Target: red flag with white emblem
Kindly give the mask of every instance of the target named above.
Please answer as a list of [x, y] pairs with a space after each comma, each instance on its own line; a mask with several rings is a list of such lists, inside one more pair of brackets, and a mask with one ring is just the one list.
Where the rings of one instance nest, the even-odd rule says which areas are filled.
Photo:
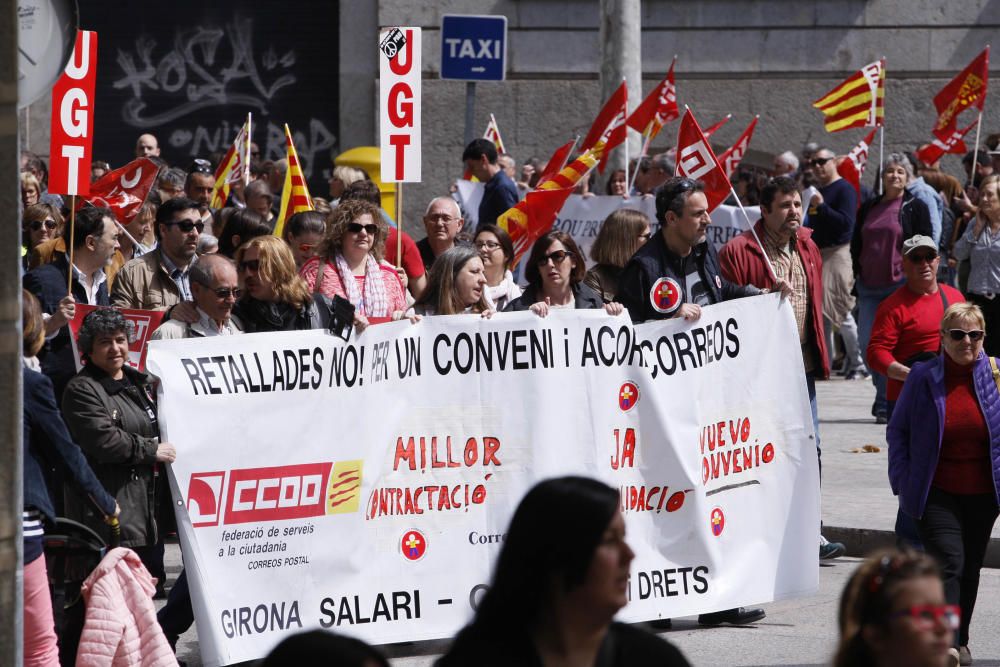
[[87, 204], [97, 207], [109, 208], [122, 225], [129, 225], [146, 199], [155, 182], [159, 167], [149, 158], [139, 158], [118, 169], [109, 172], [90, 185], [90, 193], [77, 202], [77, 211]]
[[694, 117], [691, 109], [687, 107], [680, 124], [677, 143], [677, 159], [675, 175], [684, 176], [704, 183], [709, 212], [715, 209], [729, 196], [731, 189], [728, 177]]
[[852, 185], [857, 194], [858, 207], [861, 202], [861, 178], [864, 172], [868, 158], [869, 149], [875, 136], [876, 130], [872, 130], [867, 136], [852, 149], [845, 159], [840, 162], [837, 167], [838, 174]]
[[934, 164], [945, 154], [963, 154], [968, 150], [963, 139], [968, 133], [973, 128], [978, 124], [978, 118], [965, 128], [960, 130], [955, 129], [944, 141], [936, 135], [931, 143], [924, 146], [916, 152], [916, 157], [924, 163], [930, 165]]
[[759, 118], [759, 115], [755, 117], [744, 131], [737, 141], [732, 146], [719, 156], [719, 160], [723, 167], [728, 177], [732, 177], [743, 158]]
[[674, 75], [676, 56], [672, 62], [666, 77], [656, 86], [628, 118], [627, 124], [647, 137], [647, 141], [651, 141], [665, 124], [679, 117], [679, 111], [676, 99], [676, 89]]
[[975, 105], [982, 113], [987, 92], [989, 59], [989, 47], [987, 46], [966, 68], [952, 79], [933, 99], [938, 116], [932, 132], [945, 142], [957, 126], [957, 118], [966, 109]]

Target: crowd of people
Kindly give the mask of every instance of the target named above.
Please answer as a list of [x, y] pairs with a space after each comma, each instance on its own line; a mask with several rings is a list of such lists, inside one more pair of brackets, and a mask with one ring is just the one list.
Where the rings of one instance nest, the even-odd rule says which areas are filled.
[[[743, 204], [760, 206], [760, 221], [718, 250], [705, 239], [711, 217], [702, 182], [676, 176], [670, 151], [635, 162], [631, 188], [622, 169], [608, 174], [606, 192], [627, 202], [605, 220], [587, 258], [571, 235], [555, 230], [541, 236], [524, 259], [523, 284], [514, 280], [514, 243], [496, 220], [536, 184], [542, 165], [529, 159], [520, 170], [487, 139], [467, 145], [460, 162], [485, 185], [476, 228], [468, 228], [460, 202], [446, 193], [429, 201], [422, 219], [426, 237], [415, 242], [381, 207], [379, 188], [359, 169], [338, 166], [329, 173], [329, 198], [314, 198], [314, 210], [295, 214], [274, 235], [286, 165], [252, 155], [250, 184], [234, 183], [225, 207], [211, 209], [215, 161], [196, 159], [186, 171], [163, 162], [155, 136], [143, 134], [135, 152], [160, 164], [155, 188], [133, 218], [119, 221], [111, 209], [83, 206], [70, 227], [67, 200], [47, 192], [45, 162], [29, 152], [22, 155], [25, 420], [25, 633], [33, 664], [54, 664], [55, 634], [43, 591], [42, 534], [56, 513], [74, 517], [105, 537], [133, 550], [157, 582], [155, 597], [164, 597], [163, 534], [174, 529], [163, 467], [183, 453], [183, 446], [160, 441], [152, 378], [128, 365], [131, 325], [115, 308], [98, 308], [83, 318], [75, 348], [85, 361], [79, 371], [69, 327], [78, 304], [163, 311], [154, 340], [331, 328], [347, 303], [354, 331], [394, 320], [461, 314], [490, 318], [498, 312], [530, 311], [541, 318], [558, 309], [595, 309], [638, 322], [676, 318], [697, 320], [709, 304], [776, 291], [790, 302], [799, 336], [805, 386], [810, 400], [818, 461], [821, 453], [816, 384], [837, 372], [848, 380], [871, 379], [877, 391], [871, 415], [888, 429], [890, 486], [900, 499], [897, 532], [906, 549], [863, 564], [845, 593], [840, 620], [844, 640], [836, 664], [899, 665], [897, 646], [924, 632], [929, 656], [942, 642], [926, 634], [946, 629], [943, 659], [971, 665], [968, 631], [988, 536], [999, 511], [1000, 445], [989, 434], [1000, 432], [1000, 374], [991, 356], [1000, 350], [1000, 334], [989, 337], [1000, 318], [1000, 137], [964, 159], [966, 184], [907, 153], [889, 153], [870, 188], [855, 189], [836, 169], [844, 157], [816, 144], [776, 156], [771, 174], [735, 174]], [[488, 664], [687, 664], [675, 649], [611, 619], [626, 602], [618, 588], [632, 558], [614, 491], [592, 480], [569, 478], [541, 483], [522, 501], [497, 565], [494, 587], [441, 665]], [[183, 573], [158, 617], [171, 647], [193, 620]], [[583, 525], [557, 521], [536, 526], [533, 503], [547, 508], [593, 506]], [[752, 623], [764, 617], [764, 610], [737, 608], [701, 615], [703, 625]], [[655, 221], [626, 204], [640, 196], [655, 198]], [[836, 558], [845, 548], [820, 536], [819, 559]], [[95, 179], [111, 168], [106, 162], [93, 163]]]

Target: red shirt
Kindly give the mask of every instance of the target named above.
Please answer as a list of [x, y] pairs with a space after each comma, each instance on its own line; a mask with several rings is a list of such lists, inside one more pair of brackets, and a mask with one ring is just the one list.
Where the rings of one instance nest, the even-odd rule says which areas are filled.
[[[886, 376], [888, 367], [894, 361], [902, 362], [921, 352], [938, 352], [940, 348], [940, 324], [944, 311], [940, 293], [919, 295], [903, 285], [882, 302], [877, 310], [867, 351], [868, 364], [871, 369]], [[952, 287], [939, 285], [939, 289], [943, 289], [949, 305], [966, 301], [961, 293]], [[887, 400], [897, 401], [903, 382], [889, 378], [887, 388]]]
[[[425, 268], [416, 244], [409, 235], [403, 232], [401, 245], [402, 249], [402, 267], [410, 280], [424, 276]], [[385, 244], [385, 260], [396, 267], [397, 233], [397, 228], [390, 227]]]
[[989, 455], [989, 432], [976, 396], [972, 375], [974, 364], [960, 366], [945, 355], [944, 360], [946, 400], [944, 429], [938, 463], [932, 485], [951, 494], [993, 494], [994, 490]]

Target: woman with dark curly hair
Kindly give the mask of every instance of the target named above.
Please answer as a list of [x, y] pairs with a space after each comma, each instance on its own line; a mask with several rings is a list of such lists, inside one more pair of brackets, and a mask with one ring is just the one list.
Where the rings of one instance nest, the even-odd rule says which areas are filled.
[[317, 255], [302, 266], [300, 273], [309, 289], [329, 297], [342, 296], [355, 306], [355, 324], [364, 327], [371, 321], [387, 321], [406, 309], [406, 296], [396, 270], [383, 262], [388, 228], [377, 207], [365, 200], [352, 199], [340, 203], [332, 213], [326, 237], [319, 246]]
[[[68, 384], [62, 398], [62, 412], [73, 438], [85, 453], [102, 485], [116, 500], [122, 509], [120, 546], [135, 549], [154, 576], [158, 576], [154, 547], [158, 541], [156, 508], [158, 492], [167, 477], [154, 475], [157, 465], [174, 461], [177, 455], [174, 445], [160, 441], [151, 377], [129, 366], [129, 343], [134, 335], [134, 326], [117, 309], [99, 308], [83, 318], [78, 339], [78, 345], [86, 365]], [[102, 517], [82, 503], [66, 503], [79, 516], [73, 516], [96, 531], [107, 541], [110, 535]]]
[[552, 309], [589, 309], [604, 308], [608, 314], [615, 315], [623, 313], [623, 305], [615, 302], [605, 304], [599, 294], [583, 283], [586, 272], [585, 260], [577, 245], [570, 235], [561, 231], [551, 231], [536, 241], [528, 258], [524, 275], [530, 283], [522, 295], [510, 303], [504, 310], [509, 311], [529, 310], [544, 318]]
[[436, 663], [438, 667], [485, 667], [517, 665], [548, 667], [555, 665], [597, 665], [611, 667], [685, 667], [689, 663], [677, 649], [665, 641], [638, 628], [613, 621], [615, 614], [627, 604], [630, 565], [635, 555], [625, 540], [625, 524], [616, 490], [596, 480], [573, 476], [545, 480], [531, 489], [518, 505], [507, 531], [490, 586], [480, 602], [474, 619], [457, 637], [449, 652]]

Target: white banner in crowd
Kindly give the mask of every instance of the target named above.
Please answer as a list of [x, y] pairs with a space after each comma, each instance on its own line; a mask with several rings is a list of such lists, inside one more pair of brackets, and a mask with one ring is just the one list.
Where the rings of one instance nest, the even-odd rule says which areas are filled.
[[[569, 233], [577, 243], [591, 266], [589, 251], [603, 222], [611, 213], [620, 208], [633, 208], [646, 214], [656, 227], [655, 202], [654, 197], [631, 197], [627, 200], [617, 196], [602, 196], [584, 197], [580, 195], [571, 195], [557, 216], [553, 228]], [[708, 229], [708, 239], [718, 251], [729, 240], [747, 229], [746, 222], [738, 207], [722, 204], [711, 213], [712, 223]], [[475, 229], [478, 218], [478, 209], [483, 193], [483, 184], [464, 180], [457, 181], [459, 202], [463, 209], [466, 221], [465, 229], [471, 232]], [[747, 215], [755, 223], [760, 217], [759, 206], [746, 207]]]
[[775, 294], [707, 307], [697, 323], [673, 320], [633, 326], [625, 316], [613, 318], [600, 311], [554, 312], [543, 320], [530, 313], [500, 314], [489, 320], [464, 315], [374, 326], [349, 343], [320, 331], [152, 342], [147, 364], [161, 378], [159, 415], [163, 436], [179, 448], [170, 478], [204, 663], [211, 666], [262, 657], [283, 637], [306, 628], [327, 628], [378, 644], [450, 637], [467, 622], [487, 583], [513, 510], [525, 492], [540, 479], [567, 474], [593, 475], [620, 490], [630, 544], [635, 552], [623, 621], [676, 617], [809, 594], [818, 586], [819, 492], [815, 444], [793, 313]]

